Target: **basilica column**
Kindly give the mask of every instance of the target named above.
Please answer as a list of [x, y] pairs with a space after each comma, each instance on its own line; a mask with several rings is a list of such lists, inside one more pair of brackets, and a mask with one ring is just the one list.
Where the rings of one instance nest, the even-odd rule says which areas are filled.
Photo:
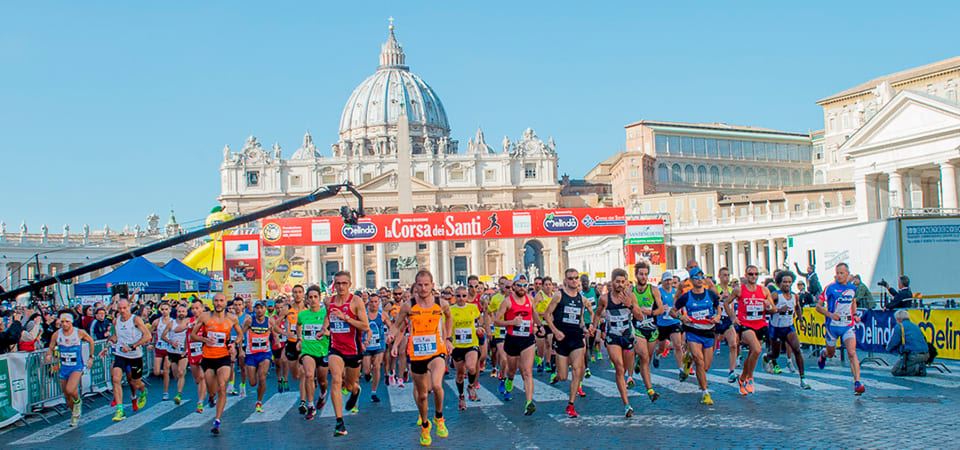
[[877, 179], [875, 174], [865, 174], [855, 180], [855, 204], [859, 222], [866, 222], [879, 217], [879, 206], [877, 200]]
[[893, 215], [895, 211], [899, 211], [905, 207], [905, 198], [903, 184], [902, 174], [896, 171], [888, 173], [888, 185], [889, 211], [884, 211], [884, 217], [888, 217]]
[[385, 243], [375, 243], [376, 259], [376, 269], [375, 267], [376, 275], [376, 283], [378, 288], [381, 287], [386, 286], [386, 272], [388, 266], [385, 255]]
[[956, 167], [950, 162], [940, 162], [941, 184], [941, 208], [958, 208], [958, 191]]
[[311, 283], [319, 285], [323, 280], [323, 265], [321, 259], [321, 247], [314, 245], [309, 248], [310, 280]]
[[713, 266], [711, 272], [714, 276], [718, 276], [719, 269], [721, 268], [720, 259], [720, 245], [716, 242], [712, 244], [712, 258]]
[[[751, 255], [754, 262], [759, 268], [765, 269], [769, 269], [768, 265], [761, 256], [763, 252], [763, 240], [757, 240], [752, 242], [753, 246], [751, 250]], [[772, 261], [770, 264], [772, 265]]]
[[775, 269], [779, 267], [776, 261], [776, 246], [774, 237], [767, 240], [767, 258], [770, 263], [771, 267], [770, 271], [771, 275]]
[[697, 262], [701, 267], [701, 271], [706, 265], [703, 259], [704, 257], [702, 244], [696, 243], [694, 246], [694, 257]]
[[355, 287], [359, 286], [366, 287], [366, 275], [365, 271], [364, 248], [363, 244], [354, 244], [354, 254], [355, 256], [353, 260], [354, 266], [352, 270], [354, 275], [353, 281]]
[[439, 263], [439, 246], [438, 241], [431, 241], [428, 243], [429, 259], [429, 269], [433, 275], [436, 282], [440, 284], [441, 277]]
[[481, 249], [481, 242], [478, 238], [471, 241], [471, 250], [470, 271], [472, 275], [476, 275], [478, 276], [482, 274], [481, 264], [482, 260]]
[[910, 172], [907, 192], [908, 198], [904, 201], [909, 203], [908, 207], [914, 209], [920, 209], [924, 207], [923, 202], [924, 198], [922, 180], [922, 171], [918, 170], [915, 170]]
[[776, 264], [775, 268], [780, 268], [784, 261], [785, 255], [784, 248], [780, 244], [780, 243], [775, 240], [776, 250], [775, 255], [776, 253]]
[[502, 266], [503, 274], [515, 274], [519, 272], [518, 264], [516, 254], [516, 243], [514, 239], [505, 239], [500, 241], [504, 247], [504, 252]]
[[[345, 244], [341, 246], [342, 260], [340, 268], [341, 271], [349, 271], [353, 270], [352, 253], [352, 244]], [[353, 274], [355, 281], [358, 274]]]
[[745, 259], [741, 255], [740, 243], [734, 240], [731, 244], [731, 265], [733, 266], [731, 269], [732, 273], [730, 274], [734, 277], [741, 277], [744, 267], [744, 263]]
[[451, 271], [450, 241], [440, 241], [441, 253], [441, 264], [442, 274], [440, 279], [443, 281], [442, 285], [451, 285], [453, 282], [453, 277]]
[[684, 267], [684, 260], [683, 262], [684, 254], [684, 247], [681, 245], [677, 245], [673, 248], [675, 248], [675, 264], [674, 269], [679, 269]]

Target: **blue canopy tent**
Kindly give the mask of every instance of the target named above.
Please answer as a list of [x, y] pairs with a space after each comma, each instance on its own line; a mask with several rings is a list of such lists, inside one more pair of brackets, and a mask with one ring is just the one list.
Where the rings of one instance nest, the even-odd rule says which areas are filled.
[[196, 284], [196, 290], [201, 292], [218, 291], [222, 291], [222, 282], [210, 278], [191, 268], [179, 260], [174, 258], [167, 262], [163, 267], [163, 269], [178, 277], [189, 280], [193, 280]]
[[110, 295], [112, 286], [123, 284], [128, 285], [130, 292], [138, 288], [142, 294], [161, 294], [174, 292], [195, 291], [197, 285], [196, 281], [182, 278], [171, 273], [155, 265], [142, 256], [131, 260], [109, 273], [89, 281], [74, 285], [74, 292], [76, 296], [104, 295]]

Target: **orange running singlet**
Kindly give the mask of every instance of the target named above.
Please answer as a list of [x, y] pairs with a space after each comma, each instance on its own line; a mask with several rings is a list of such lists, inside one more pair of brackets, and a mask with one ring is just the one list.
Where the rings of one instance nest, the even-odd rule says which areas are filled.
[[419, 361], [428, 360], [438, 355], [446, 353], [446, 349], [440, 328], [440, 324], [443, 317], [442, 309], [438, 303], [434, 303], [430, 308], [423, 308], [414, 303], [409, 312], [409, 319], [411, 332], [408, 342], [408, 354], [411, 361]]

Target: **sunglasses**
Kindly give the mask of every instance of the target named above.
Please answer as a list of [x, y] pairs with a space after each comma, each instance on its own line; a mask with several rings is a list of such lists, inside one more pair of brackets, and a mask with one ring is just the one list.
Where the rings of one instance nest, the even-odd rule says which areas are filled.
[[514, 287], [522, 288], [526, 288], [528, 285], [525, 283], [514, 283]]
[[457, 294], [456, 297], [459, 298], [465, 298], [469, 296], [465, 294], [464, 294]]
[[566, 277], [567, 280], [576, 280], [579, 278], [575, 276], [573, 277]]
[[745, 275], [750, 276], [758, 276], [758, 272], [749, 272]]

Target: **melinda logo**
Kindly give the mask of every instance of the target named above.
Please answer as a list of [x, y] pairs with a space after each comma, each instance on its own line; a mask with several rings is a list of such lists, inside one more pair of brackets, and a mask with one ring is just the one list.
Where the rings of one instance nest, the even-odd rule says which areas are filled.
[[377, 234], [377, 226], [371, 222], [363, 222], [356, 225], [350, 225], [344, 224], [341, 231], [344, 237], [349, 240], [368, 240], [374, 238]]
[[575, 216], [567, 214], [558, 214], [550, 213], [544, 218], [543, 225], [546, 231], [551, 233], [570, 232], [575, 231], [579, 225], [579, 221]]

